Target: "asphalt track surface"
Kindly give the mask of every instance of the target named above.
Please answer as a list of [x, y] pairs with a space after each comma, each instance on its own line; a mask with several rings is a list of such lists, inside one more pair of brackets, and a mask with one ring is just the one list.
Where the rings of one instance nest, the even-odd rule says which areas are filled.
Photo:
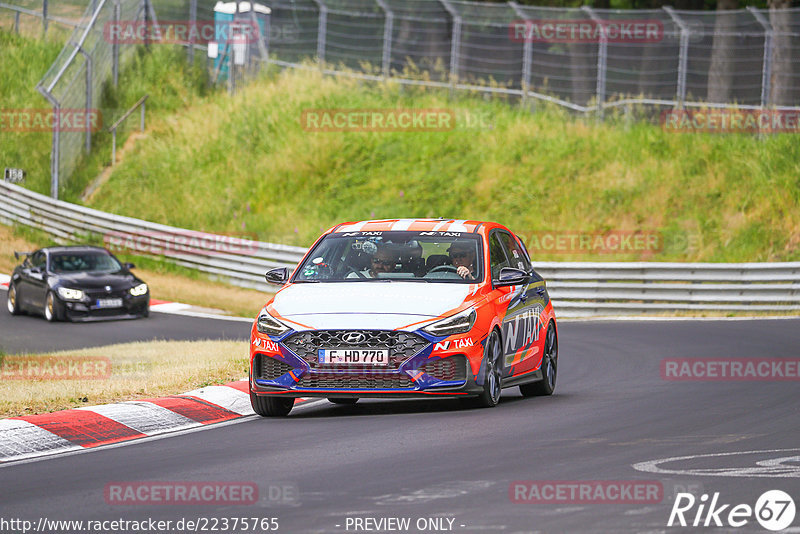
[[[561, 323], [558, 387], [553, 397], [524, 399], [515, 387], [504, 392], [500, 405], [493, 409], [464, 409], [455, 401], [361, 401], [351, 408], [317, 400], [297, 408], [285, 420], [247, 417], [228, 425], [43, 460], [0, 467], [0, 518], [88, 520], [277, 517], [280, 533], [376, 532], [347, 526], [348, 518], [410, 518], [412, 529], [383, 532], [548, 532], [685, 532], [710, 529], [666, 528], [675, 492], [687, 489], [696, 494], [720, 492], [719, 503], [754, 505], [764, 490], [782, 489], [800, 505], [800, 389], [797, 381], [681, 382], [662, 380], [659, 363], [666, 357], [748, 357], [797, 358], [800, 344], [800, 320], [753, 321], [607, 322], [565, 322]], [[105, 485], [133, 481], [251, 481], [259, 487], [260, 502], [250, 505], [116, 505], [105, 502]], [[560, 502], [555, 504], [513, 503], [509, 486], [515, 481], [658, 481], [665, 491], [661, 502], [638, 504]], [[221, 324], [216, 331], [207, 320], [158, 315], [148, 321], [55, 327], [53, 344], [76, 346], [73, 331], [90, 343], [150, 337], [180, 339], [221, 335], [233, 337], [246, 324]], [[679, 456], [696, 457], [660, 465], [676, 472], [667, 474], [634, 469], [633, 464]], [[416, 529], [419, 518], [454, 518], [452, 530]], [[4, 344], [9, 331], [23, 339], [30, 323], [22, 321], [11, 330], [5, 315], [0, 320]], [[717, 532], [765, 532], [752, 517], [744, 527], [713, 529]], [[718, 476], [687, 474], [695, 468], [738, 468]], [[35, 325], [41, 348], [47, 345], [50, 325]], [[279, 486], [292, 491], [284, 501], [269, 493]], [[696, 458], [700, 455], [780, 450], [784, 451]], [[784, 466], [777, 470], [757, 466], [771, 460]], [[800, 532], [800, 514], [789, 531]], [[686, 514], [692, 521], [697, 507]]]

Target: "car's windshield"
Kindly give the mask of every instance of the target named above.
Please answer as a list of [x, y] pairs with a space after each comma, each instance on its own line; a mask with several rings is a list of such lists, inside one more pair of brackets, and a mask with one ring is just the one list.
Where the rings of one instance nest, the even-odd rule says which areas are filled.
[[329, 234], [321, 240], [296, 271], [293, 282], [325, 282], [412, 281], [458, 283], [474, 283], [482, 278], [484, 270], [481, 237], [472, 233], [428, 231], [373, 231], [369, 232], [350, 232]]
[[57, 273], [80, 272], [115, 272], [121, 270], [122, 268], [118, 261], [107, 253], [88, 251], [89, 252], [65, 253], [59, 253], [51, 256], [50, 266], [52, 271]]

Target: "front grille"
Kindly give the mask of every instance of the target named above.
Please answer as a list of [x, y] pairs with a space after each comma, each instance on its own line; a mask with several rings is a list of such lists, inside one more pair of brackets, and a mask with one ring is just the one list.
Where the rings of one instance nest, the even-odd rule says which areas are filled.
[[292, 370], [292, 366], [275, 358], [259, 354], [257, 357], [256, 368], [258, 371], [258, 378], [266, 380], [274, 380]]
[[452, 381], [461, 381], [466, 380], [466, 360], [464, 356], [458, 355], [433, 361], [420, 368], [421, 371], [439, 380]]
[[[407, 332], [378, 330], [319, 330], [313, 331], [299, 332], [288, 337], [283, 344], [298, 356], [308, 362], [312, 369], [326, 369], [343, 368], [329, 364], [319, 364], [318, 359], [318, 349], [325, 348], [355, 348], [390, 349], [390, 363], [385, 369], [397, 369], [401, 363], [419, 352], [428, 345], [428, 341], [419, 335]], [[349, 341], [347, 337], [363, 337], [357, 341]], [[356, 371], [351, 366], [346, 369]]]
[[92, 289], [90, 290], [84, 290], [86, 296], [93, 300], [97, 299], [112, 298], [123, 298], [127, 295], [129, 290], [114, 290], [110, 292], [107, 292], [103, 289]]
[[325, 388], [348, 389], [407, 389], [412, 388], [412, 383], [409, 377], [403, 373], [381, 374], [348, 374], [326, 373], [311, 373], [302, 377], [297, 386], [300, 388]]

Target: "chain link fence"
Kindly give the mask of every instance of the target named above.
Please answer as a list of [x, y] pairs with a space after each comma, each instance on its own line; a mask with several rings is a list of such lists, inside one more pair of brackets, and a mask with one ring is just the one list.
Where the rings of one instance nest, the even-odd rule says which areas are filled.
[[[235, 19], [259, 28], [258, 40], [246, 47], [245, 68], [220, 76], [233, 57], [235, 46], [221, 41], [215, 15], [216, 0], [91, 0], [80, 18], [72, 17], [78, 26], [62, 52], [37, 87], [55, 109], [97, 109], [103, 83], [113, 83], [121, 61], [136, 45], [118, 43], [103, 34], [107, 24], [118, 21], [212, 28], [212, 39], [193, 31], [184, 42], [190, 62], [208, 56], [209, 43], [218, 47], [217, 60], [206, 60], [216, 79], [226, 78], [232, 90], [239, 74], [265, 62], [292, 68], [309, 68], [312, 60], [327, 74], [354, 76], [370, 80], [391, 79], [400, 83], [506, 95], [526, 101], [549, 101], [578, 112], [602, 113], [609, 108], [641, 104], [657, 108], [738, 107], [742, 109], [775, 109], [800, 111], [800, 8], [764, 10], [752, 8], [728, 11], [680, 11], [669, 8], [645, 10], [604, 10], [587, 7], [557, 8], [457, 0], [264, 0], [268, 15], [258, 20], [249, 2], [228, 2]], [[68, 178], [83, 153], [91, 149], [91, 133], [62, 131], [53, 130], [52, 195], [57, 198], [59, 181]], [[59, 9], [75, 9], [75, 0], [65, 0]], [[16, 0], [33, 8], [43, 1]]]

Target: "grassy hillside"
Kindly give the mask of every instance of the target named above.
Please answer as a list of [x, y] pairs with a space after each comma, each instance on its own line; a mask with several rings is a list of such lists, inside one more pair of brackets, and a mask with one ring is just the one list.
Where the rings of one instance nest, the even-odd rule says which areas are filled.
[[[201, 99], [208, 91], [208, 78], [203, 69], [187, 66], [184, 49], [170, 46], [153, 46], [151, 54], [141, 50], [125, 64], [121, 72], [118, 88], [107, 87], [100, 103], [104, 128], [93, 136], [93, 153], [81, 161], [72, 177], [64, 181], [61, 196], [67, 198], [78, 198], [88, 184], [111, 162], [111, 136], [105, 129], [143, 95], [150, 95], [147, 106], [147, 120], [168, 116], [177, 109], [190, 105]], [[58, 55], [63, 46], [64, 32], [49, 32], [46, 40], [29, 36], [20, 36], [0, 29], [0, 49], [4, 53], [0, 65], [0, 110], [49, 110], [51, 104], [34, 88]], [[8, 119], [0, 125], [0, 168], [9, 167], [24, 168], [27, 173], [27, 187], [45, 194], [50, 193], [50, 155], [52, 140], [52, 132], [12, 131], [7, 125]], [[135, 117], [121, 129], [118, 141], [121, 147], [133, 128], [137, 127], [138, 121]]]
[[[760, 139], [745, 135], [673, 134], [649, 124], [574, 118], [554, 109], [533, 114], [503, 102], [464, 97], [453, 101], [443, 94], [329, 78], [313, 73], [281, 73], [248, 88], [232, 99], [222, 93], [153, 125], [146, 140], [141, 141], [94, 199], [94, 207], [180, 226], [211, 231], [254, 234], [264, 240], [307, 246], [323, 227], [349, 219], [433, 216], [498, 220], [525, 235], [540, 231], [566, 234], [637, 230], [662, 232], [668, 245], [657, 254], [589, 255], [539, 254], [540, 259], [755, 261], [800, 259], [800, 149], [796, 135], [779, 135]], [[443, 108], [455, 111], [458, 127], [446, 132], [308, 132], [300, 125], [303, 110], [323, 108]], [[464, 124], [466, 114], [484, 119], [471, 126]]]

